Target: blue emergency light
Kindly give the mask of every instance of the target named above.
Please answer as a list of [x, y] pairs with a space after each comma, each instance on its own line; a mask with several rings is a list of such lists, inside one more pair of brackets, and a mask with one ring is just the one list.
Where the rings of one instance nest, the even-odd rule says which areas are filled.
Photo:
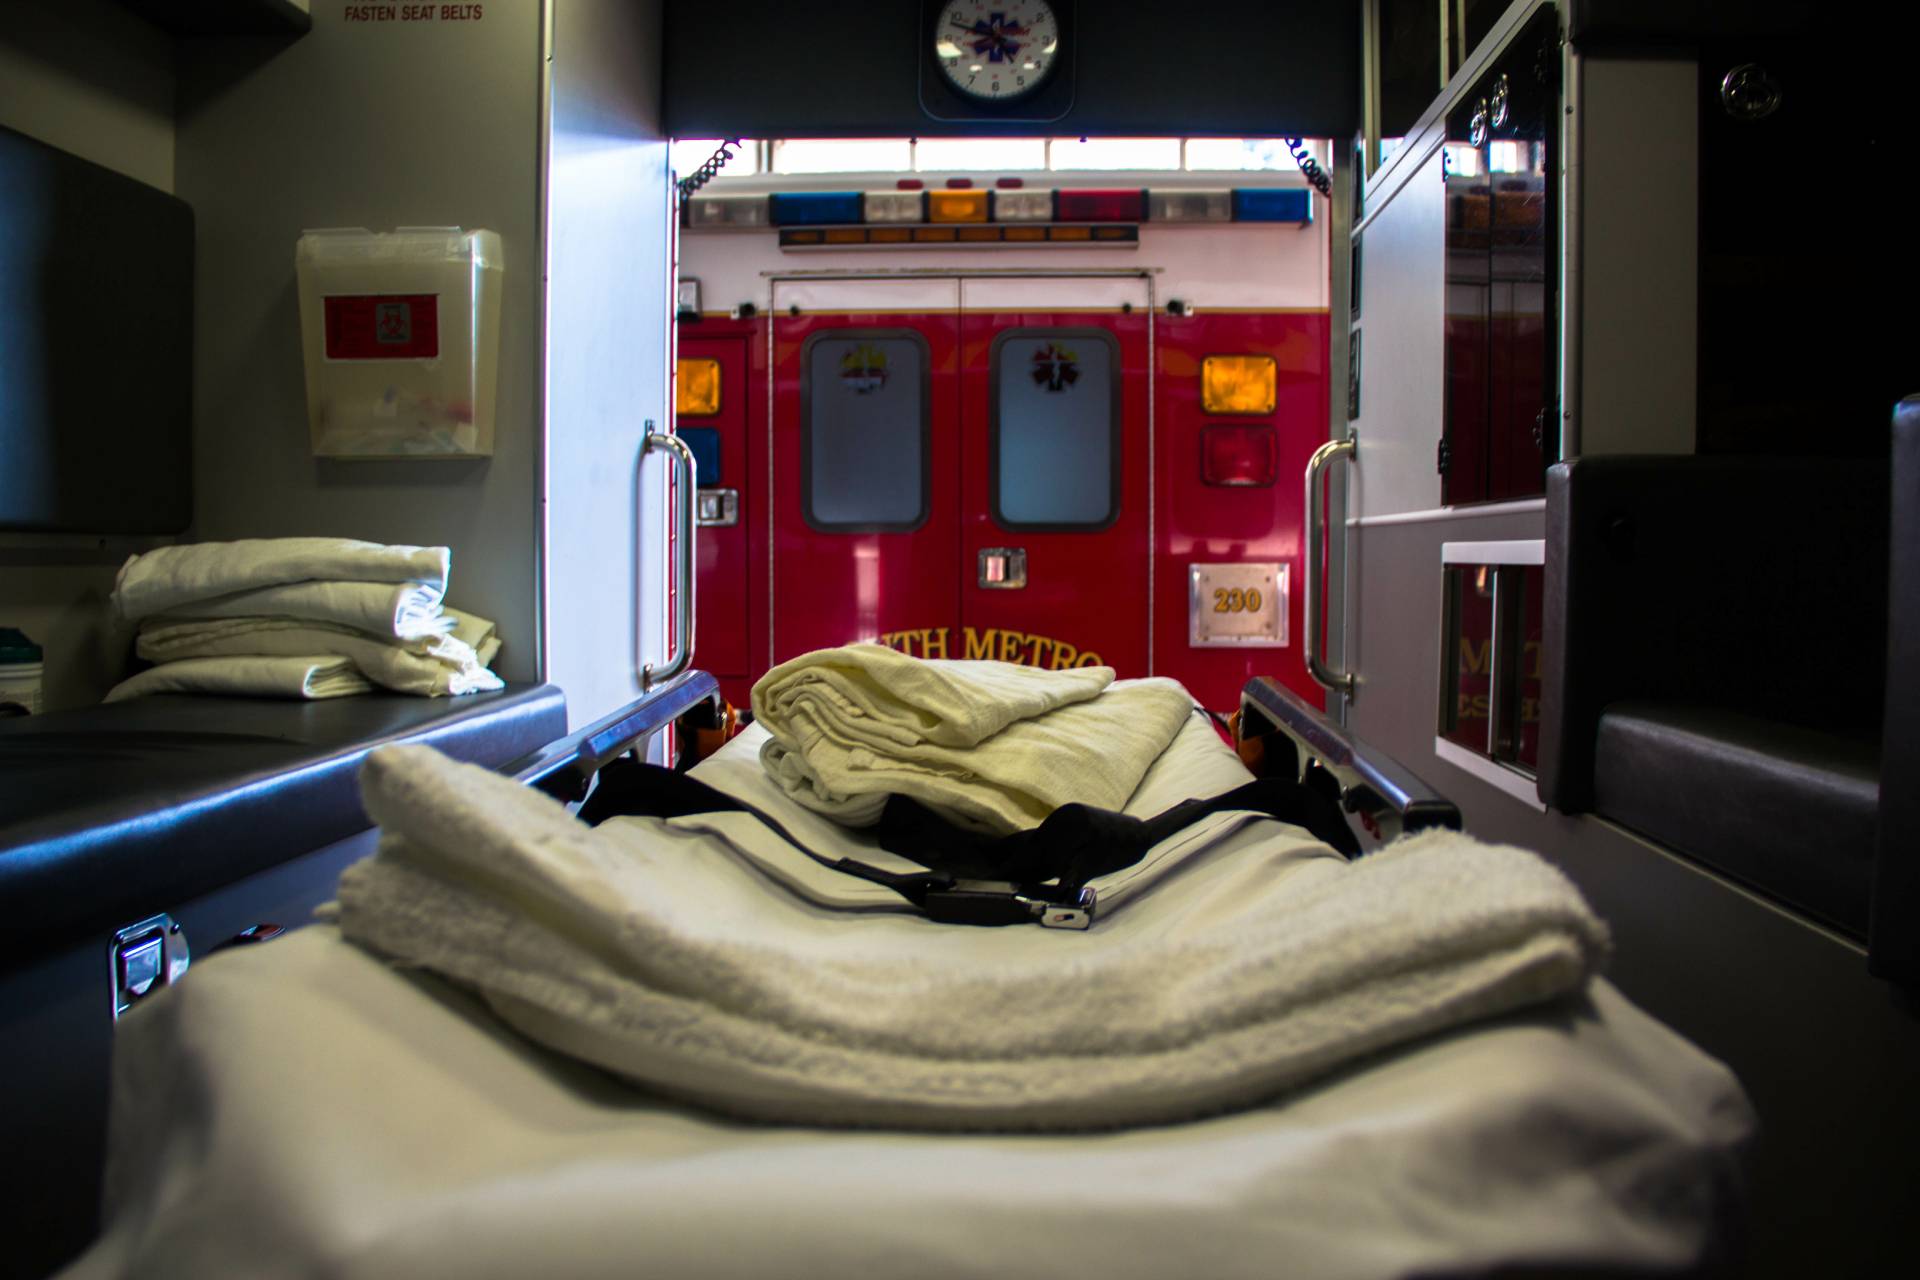
[[1255, 188], [1251, 189], [1233, 189], [1232, 194], [1233, 220], [1238, 221], [1308, 223], [1312, 220], [1311, 192], [1304, 188]]
[[857, 191], [842, 192], [814, 192], [774, 193], [771, 197], [771, 220], [775, 226], [858, 224], [863, 223], [863, 194]]

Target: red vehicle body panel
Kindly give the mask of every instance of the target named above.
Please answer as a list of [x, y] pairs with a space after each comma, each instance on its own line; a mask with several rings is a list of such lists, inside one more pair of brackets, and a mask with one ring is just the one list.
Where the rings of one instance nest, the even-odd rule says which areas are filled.
[[[701, 667], [717, 674], [744, 677], [750, 669], [749, 640], [750, 563], [748, 553], [748, 528], [744, 520], [734, 526], [705, 526], [698, 529], [696, 540], [696, 647]], [[727, 488], [746, 491], [751, 468], [751, 405], [748, 394], [748, 335], [729, 338], [681, 336], [679, 356], [684, 360], [707, 358], [720, 362], [721, 389], [718, 413], [708, 416], [681, 416], [678, 427], [710, 428], [718, 434], [722, 464], [720, 476], [699, 475], [696, 482], [703, 488]]]
[[[1329, 321], [1323, 310], [1222, 311], [1174, 316], [1137, 311], [843, 312], [735, 320], [712, 317], [680, 325], [680, 355], [711, 355], [727, 364], [720, 416], [686, 421], [721, 429], [725, 485], [739, 490], [740, 525], [701, 529], [697, 664], [718, 674], [728, 700], [744, 707], [751, 683], [774, 663], [815, 648], [873, 638], [921, 656], [991, 657], [1043, 666], [1070, 665], [1091, 653], [1126, 676], [1161, 674], [1180, 679], [1206, 706], [1229, 711], [1250, 675], [1274, 675], [1321, 707], [1325, 697], [1303, 668], [1303, 477], [1307, 458], [1327, 434]], [[1121, 506], [1115, 522], [1098, 532], [1007, 531], [992, 516], [989, 357], [997, 335], [1021, 328], [1103, 329], [1121, 348]], [[910, 532], [825, 532], [804, 517], [800, 433], [800, 361], [809, 336], [845, 330], [912, 330], [927, 343], [931, 455], [928, 519]], [[1198, 648], [1189, 644], [1189, 568], [1196, 563], [1287, 565], [1287, 643], [1284, 647]], [[1272, 414], [1208, 415], [1201, 402], [1200, 365], [1205, 355], [1271, 354], [1279, 371]], [[1201, 432], [1216, 422], [1272, 428], [1278, 457], [1271, 483], [1230, 487], [1207, 484], [1202, 475]], [[1024, 591], [980, 588], [977, 553], [992, 546], [1027, 550], [1029, 585]], [[1152, 450], [1148, 448], [1148, 350], [1152, 347]]]

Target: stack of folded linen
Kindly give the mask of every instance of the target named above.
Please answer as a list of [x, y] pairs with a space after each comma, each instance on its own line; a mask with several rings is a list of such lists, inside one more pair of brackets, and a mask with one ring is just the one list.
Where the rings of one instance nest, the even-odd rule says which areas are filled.
[[750, 692], [755, 719], [771, 735], [760, 752], [764, 770], [795, 802], [851, 827], [878, 823], [889, 795], [910, 796], [965, 827], [998, 835], [1035, 827], [1061, 805], [1074, 801], [1118, 810], [1196, 706], [1185, 689], [1166, 677], [1118, 681], [1109, 666], [1048, 671], [1003, 662], [913, 658], [880, 644], [864, 643], [805, 654], [768, 671]]
[[107, 702], [158, 692], [208, 692], [321, 699], [363, 692], [375, 686], [425, 696], [491, 691], [504, 686], [488, 667], [501, 645], [492, 622], [443, 605], [451, 553], [444, 547], [392, 546], [344, 539], [286, 538], [171, 546], [130, 558], [119, 573], [113, 598], [119, 616], [138, 627], [136, 654], [158, 665], [114, 687]]

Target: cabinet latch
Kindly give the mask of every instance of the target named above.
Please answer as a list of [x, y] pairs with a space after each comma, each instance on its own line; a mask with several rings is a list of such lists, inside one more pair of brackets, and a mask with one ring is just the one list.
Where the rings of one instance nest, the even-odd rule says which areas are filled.
[[114, 1000], [114, 1016], [116, 1020], [138, 1001], [157, 988], [173, 984], [188, 970], [190, 958], [186, 936], [179, 925], [163, 913], [116, 931], [110, 950], [110, 961]]

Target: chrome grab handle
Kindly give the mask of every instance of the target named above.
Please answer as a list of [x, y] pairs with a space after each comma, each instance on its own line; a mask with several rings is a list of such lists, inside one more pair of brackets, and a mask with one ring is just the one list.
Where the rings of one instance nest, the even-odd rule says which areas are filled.
[[673, 453], [679, 484], [679, 528], [675, 566], [678, 583], [674, 623], [675, 656], [663, 668], [647, 662], [641, 666], [639, 677], [643, 691], [678, 675], [690, 666], [694, 652], [695, 584], [694, 546], [697, 500], [695, 460], [689, 446], [676, 436], [649, 431], [644, 440], [641, 456], [659, 448]]
[[1325, 504], [1322, 472], [1335, 459], [1353, 460], [1356, 446], [1354, 438], [1329, 441], [1318, 448], [1310, 458], [1305, 475], [1306, 536], [1305, 540], [1304, 607], [1306, 618], [1305, 664], [1310, 675], [1327, 689], [1351, 696], [1356, 682], [1353, 674], [1332, 671], [1324, 662], [1325, 624], [1318, 585], [1323, 572]]

